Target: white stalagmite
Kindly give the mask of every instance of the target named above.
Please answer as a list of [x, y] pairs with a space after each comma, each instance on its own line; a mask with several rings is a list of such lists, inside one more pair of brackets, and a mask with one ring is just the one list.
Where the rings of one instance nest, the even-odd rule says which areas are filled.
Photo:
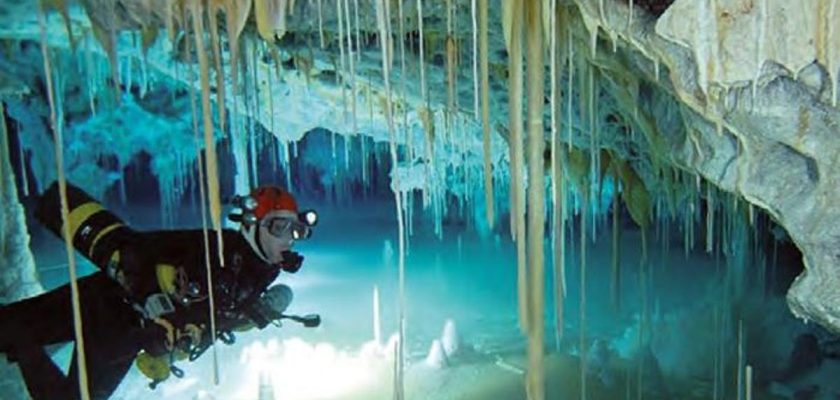
[[752, 395], [753, 368], [748, 364], [745, 368], [746, 385], [745, 394], [745, 400], [752, 400], [753, 396]]
[[[207, 174], [206, 179], [208, 191], [208, 200], [212, 225], [216, 234], [219, 265], [224, 269], [224, 255], [221, 224], [221, 207], [218, 170], [212, 117], [211, 115], [209, 77], [207, 56], [204, 50], [203, 37], [203, 9], [200, 2], [196, 0], [191, 0], [190, 9], [193, 25], [195, 43], [198, 57], [200, 72], [202, 113]], [[215, 307], [213, 291], [210, 291], [208, 296], [211, 334], [215, 336], [216, 327], [215, 322]], [[218, 384], [219, 380], [218, 361], [214, 350], [214, 382]], [[208, 261], [207, 270], [208, 287], [212, 287], [212, 268]]]
[[61, 207], [62, 230], [68, 262], [75, 344], [76, 348], [76, 360], [78, 371], [78, 381], [81, 400], [90, 400], [90, 395], [88, 383], [86, 355], [78, 287], [74, 248], [70, 234], [69, 211], [63, 161], [63, 121], [59, 119], [52, 79], [52, 71], [46, 37], [46, 24], [44, 10], [40, 8], [38, 15], [40, 34], [41, 48], [48, 101], [50, 108], [50, 123], [54, 136], [55, 155]]
[[478, 19], [479, 25], [478, 32], [480, 52], [480, 76], [481, 86], [480, 90], [483, 149], [484, 157], [483, 162], [485, 205], [487, 223], [490, 230], [494, 226], [495, 218], [494, 189], [492, 165], [491, 142], [491, 135], [489, 115], [489, 64], [488, 59], [489, 55], [488, 32], [488, 0], [478, 0]]
[[460, 338], [454, 320], [450, 319], [447, 319], [444, 324], [440, 339], [444, 351], [447, 356], [450, 357], [458, 353], [461, 347]]
[[374, 284], [373, 293], [373, 330], [374, 340], [377, 346], [379, 346], [382, 344], [381, 339], [381, 331], [380, 308], [380, 299], [378, 286]]
[[525, 19], [527, 28], [528, 114], [528, 164], [529, 168], [528, 203], [528, 276], [529, 283], [528, 292], [529, 298], [528, 305], [529, 311], [528, 322], [529, 329], [527, 387], [528, 398], [532, 400], [541, 400], [545, 398], [544, 346], [545, 326], [544, 314], [545, 304], [544, 237], [545, 212], [544, 159], [545, 142], [543, 125], [544, 91], [543, 30], [542, 7], [539, 2], [525, 0]]
[[510, 150], [511, 170], [510, 174], [511, 184], [511, 227], [517, 250], [517, 279], [518, 307], [520, 327], [523, 334], [528, 334], [527, 275], [525, 236], [525, 198], [523, 177], [522, 114], [522, 51], [521, 47], [522, 3], [513, 0], [510, 40], [509, 63], [509, 112]]
[[425, 364], [430, 367], [436, 369], [440, 369], [444, 368], [448, 366], [448, 361], [446, 353], [440, 340], [435, 339], [432, 343], [429, 351], [425, 360]]
[[392, 183], [391, 187], [395, 197], [398, 226], [399, 248], [398, 268], [399, 276], [399, 297], [398, 301], [399, 313], [398, 323], [399, 327], [399, 338], [397, 352], [395, 359], [395, 388], [394, 399], [399, 400], [404, 400], [404, 394], [405, 332], [406, 319], [405, 312], [406, 303], [405, 298], [405, 239], [402, 201], [400, 193], [398, 176], [396, 169], [398, 165], [397, 148], [394, 125], [391, 95], [390, 73], [391, 47], [391, 38], [389, 22], [390, 16], [388, 0], [376, 0], [376, 7], [377, 22], [381, 44], [383, 81], [385, 90], [387, 127], [389, 135], [392, 166]]
[[585, 186], [581, 189], [583, 201], [580, 208], [580, 222], [579, 226], [580, 232], [580, 277], [579, 300], [579, 345], [580, 367], [580, 400], [587, 400], [587, 357], [586, 334], [586, 283], [587, 279], [586, 254], [587, 241], [586, 237], [587, 217], [590, 200], [589, 201], [590, 190]]

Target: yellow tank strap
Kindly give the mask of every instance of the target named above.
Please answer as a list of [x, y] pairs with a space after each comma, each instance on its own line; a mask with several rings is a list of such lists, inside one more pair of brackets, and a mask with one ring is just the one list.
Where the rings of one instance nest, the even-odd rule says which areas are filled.
[[165, 381], [170, 376], [170, 370], [169, 355], [153, 356], [142, 350], [136, 357], [135, 363], [140, 371], [148, 378], [155, 382]]
[[[79, 228], [89, 217], [98, 212], [103, 210], [102, 205], [96, 202], [86, 202], [72, 209], [68, 215], [69, 228], [70, 238], [75, 237], [76, 233]], [[61, 233], [65, 232], [63, 225]]]
[[99, 231], [99, 232], [95, 237], [91, 243], [90, 247], [88, 251], [88, 256], [92, 257], [98, 241], [112, 231], [120, 227], [125, 226], [121, 223], [114, 223]]
[[163, 293], [169, 295], [176, 293], [177, 271], [175, 267], [169, 264], [156, 264], [156, 274], [158, 285]]

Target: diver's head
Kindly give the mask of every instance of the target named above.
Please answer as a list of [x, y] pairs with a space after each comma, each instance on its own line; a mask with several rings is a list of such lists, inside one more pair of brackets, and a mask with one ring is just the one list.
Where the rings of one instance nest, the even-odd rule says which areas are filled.
[[311, 234], [311, 227], [317, 223], [317, 214], [311, 210], [299, 213], [297, 202], [291, 194], [276, 186], [262, 186], [255, 189], [247, 196], [235, 198], [234, 203], [242, 210], [242, 214], [238, 214], [235, 219], [241, 223], [241, 231], [256, 253], [267, 262], [274, 264], [278, 264], [284, 261], [283, 254], [291, 249], [295, 241], [308, 238]]

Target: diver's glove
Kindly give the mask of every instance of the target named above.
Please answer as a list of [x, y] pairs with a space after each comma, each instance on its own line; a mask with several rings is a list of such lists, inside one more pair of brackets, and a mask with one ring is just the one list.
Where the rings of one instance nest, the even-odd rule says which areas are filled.
[[290, 273], [294, 273], [298, 271], [302, 265], [304, 258], [303, 256], [296, 252], [290, 251], [282, 251], [282, 257], [283, 259], [280, 264], [282, 270]]

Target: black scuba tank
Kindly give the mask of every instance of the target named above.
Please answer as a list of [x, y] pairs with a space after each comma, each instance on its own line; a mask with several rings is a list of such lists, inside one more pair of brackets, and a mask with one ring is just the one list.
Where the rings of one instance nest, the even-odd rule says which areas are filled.
[[[81, 189], [68, 183], [66, 189], [67, 193], [69, 234], [72, 239], [74, 248], [96, 265], [100, 269], [106, 272], [112, 279], [120, 280], [117, 268], [120, 262], [120, 250], [131, 238], [136, 233], [125, 225], [123, 221]], [[61, 239], [64, 234], [64, 228], [61, 213], [61, 202], [58, 183], [54, 182], [39, 199], [35, 214], [36, 219]]]

